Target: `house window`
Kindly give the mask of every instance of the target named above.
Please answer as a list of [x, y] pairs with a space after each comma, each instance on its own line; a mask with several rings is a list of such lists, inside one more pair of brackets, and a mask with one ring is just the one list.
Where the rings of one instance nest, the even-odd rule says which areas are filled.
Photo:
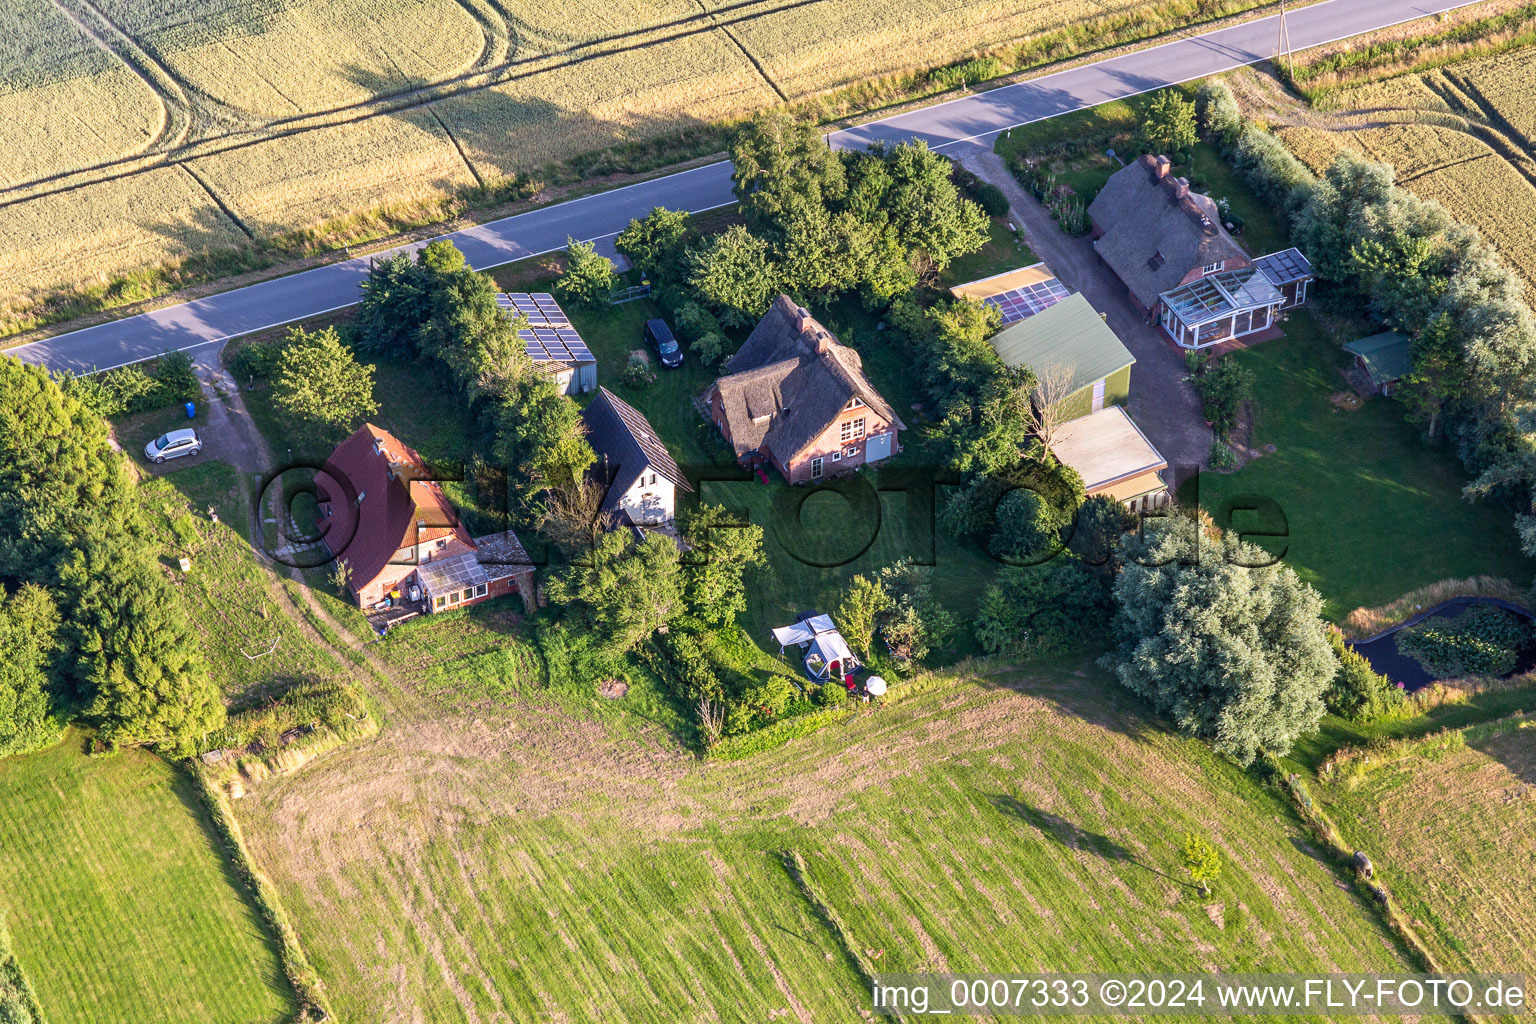
[[1221, 271], [1224, 266], [1224, 260], [1202, 266], [1202, 274], [1207, 275]]
[[841, 461], [842, 457], [842, 451], [838, 451], [832, 453], [830, 457], [832, 462], [837, 462]]
[[857, 397], [852, 397], [844, 407], [845, 410], [851, 410], [864, 406], [864, 403]]
[[824, 461], [822, 457], [816, 457], [811, 460], [811, 478], [820, 478], [823, 474], [823, 465]]
[[865, 435], [865, 417], [860, 417], [853, 420], [842, 422], [841, 427], [841, 441], [846, 442], [854, 439], [861, 438]]
[[482, 597], [486, 595], [488, 590], [488, 584], [481, 584], [475, 586], [472, 590], [472, 597]]
[[446, 599], [444, 596], [436, 596], [434, 599], [434, 610], [440, 610], [445, 607]]

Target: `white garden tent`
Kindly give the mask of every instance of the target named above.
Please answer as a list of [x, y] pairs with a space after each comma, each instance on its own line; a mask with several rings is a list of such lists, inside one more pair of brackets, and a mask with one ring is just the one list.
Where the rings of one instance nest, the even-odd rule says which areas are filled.
[[861, 665], [828, 615], [818, 614], [808, 616], [793, 625], [774, 629], [772, 633], [781, 646], [781, 655], [789, 646], [798, 646], [805, 650], [805, 668], [812, 681], [822, 682], [835, 676], [847, 676]]

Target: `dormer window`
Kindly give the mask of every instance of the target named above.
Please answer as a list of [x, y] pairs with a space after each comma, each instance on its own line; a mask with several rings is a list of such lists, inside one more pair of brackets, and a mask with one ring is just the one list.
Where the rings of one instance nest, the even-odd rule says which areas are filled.
[[1148, 267], [1153, 270], [1159, 269], [1167, 260], [1160, 251], [1156, 251], [1153, 255], [1147, 262]]
[[355, 501], [355, 505], [360, 508], [367, 494], [366, 490], [359, 492]]
[[1220, 260], [1213, 263], [1202, 266], [1202, 274], [1207, 275], [1219, 272], [1223, 269], [1225, 260]]
[[845, 411], [862, 407], [866, 404], [862, 400], [857, 397], [853, 397], [843, 407]]

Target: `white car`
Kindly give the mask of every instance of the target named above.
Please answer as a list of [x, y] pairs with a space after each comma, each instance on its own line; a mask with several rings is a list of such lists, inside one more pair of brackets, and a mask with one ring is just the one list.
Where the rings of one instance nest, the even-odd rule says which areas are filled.
[[148, 443], [145, 448], [145, 456], [152, 462], [158, 464], [163, 463], [166, 459], [199, 454], [202, 449], [202, 442], [197, 432], [189, 427], [168, 432]]

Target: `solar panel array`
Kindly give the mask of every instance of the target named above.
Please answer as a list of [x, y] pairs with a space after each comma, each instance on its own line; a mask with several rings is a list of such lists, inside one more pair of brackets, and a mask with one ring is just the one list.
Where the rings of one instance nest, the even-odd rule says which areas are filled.
[[1279, 285], [1290, 283], [1313, 275], [1313, 268], [1305, 256], [1295, 247], [1282, 251], [1258, 257], [1254, 262], [1274, 284]]
[[507, 311], [523, 315], [528, 321], [529, 327], [518, 332], [529, 356], [535, 363], [560, 363], [572, 365], [595, 362], [595, 358], [553, 296], [548, 293], [504, 293], [497, 296], [498, 305]]
[[1052, 277], [985, 298], [983, 302], [1000, 310], [1005, 325], [1022, 320], [1041, 312], [1068, 297], [1069, 293], [1057, 278]]

